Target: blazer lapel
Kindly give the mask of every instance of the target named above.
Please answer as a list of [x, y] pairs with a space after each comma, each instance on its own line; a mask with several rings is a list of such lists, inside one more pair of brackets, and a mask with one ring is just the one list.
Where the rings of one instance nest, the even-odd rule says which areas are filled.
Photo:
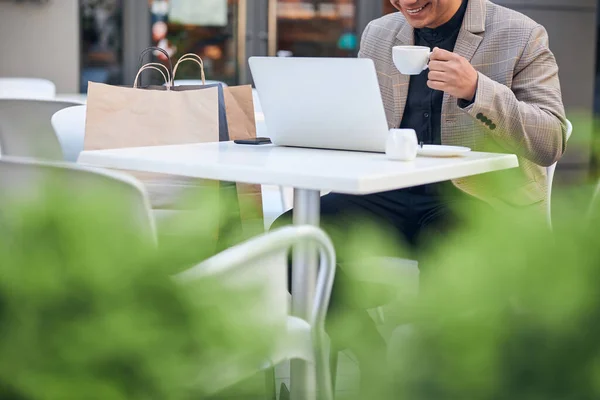
[[[410, 76], [401, 74], [394, 65], [392, 75], [394, 99], [395, 106], [393, 115], [394, 117], [393, 124], [393, 128], [399, 128], [406, 104], [406, 100], [408, 95]], [[396, 45], [414, 45], [414, 29], [405, 21], [396, 37]]]

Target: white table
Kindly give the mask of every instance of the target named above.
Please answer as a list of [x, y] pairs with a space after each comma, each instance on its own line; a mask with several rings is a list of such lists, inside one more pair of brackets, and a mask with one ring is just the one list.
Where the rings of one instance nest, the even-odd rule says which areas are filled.
[[[207, 179], [269, 185], [290, 186], [294, 188], [294, 203], [293, 224], [319, 225], [321, 190], [350, 194], [367, 194], [415, 186], [489, 172], [517, 167], [518, 161], [515, 155], [472, 152], [465, 157], [447, 158], [433, 158], [419, 157], [413, 162], [389, 161], [384, 154], [278, 147], [270, 145], [252, 146], [224, 142], [213, 143], [121, 149], [81, 152], [79, 163], [103, 167], [179, 175]], [[306, 318], [311, 310], [317, 271], [317, 255], [309, 245], [294, 251], [292, 274], [292, 310], [295, 316]], [[312, 390], [314, 373], [306, 363], [292, 363], [291, 386], [293, 399], [305, 398], [306, 390]]]

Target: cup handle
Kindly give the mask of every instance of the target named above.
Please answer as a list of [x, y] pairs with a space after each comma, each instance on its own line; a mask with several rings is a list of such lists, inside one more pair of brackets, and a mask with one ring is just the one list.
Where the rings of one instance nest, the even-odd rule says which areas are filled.
[[428, 60], [426, 64], [423, 68], [423, 72], [424, 71], [428, 69], [428, 65], [430, 60], [431, 52], [429, 52], [428, 55]]

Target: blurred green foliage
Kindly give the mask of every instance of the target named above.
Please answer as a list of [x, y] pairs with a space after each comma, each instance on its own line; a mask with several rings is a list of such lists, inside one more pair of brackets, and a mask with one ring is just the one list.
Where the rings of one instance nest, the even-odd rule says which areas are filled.
[[[251, 307], [257, 286], [233, 293], [224, 289], [217, 280], [204, 279], [187, 286], [177, 285], [170, 277], [247, 237], [237, 222], [235, 198], [208, 193], [188, 199], [196, 205], [160, 223], [158, 246], [139, 231], [114, 194], [90, 191], [76, 194], [54, 182], [42, 197], [0, 205], [0, 400], [101, 399], [208, 399], [215, 383], [257, 367], [265, 358], [279, 333], [255, 323], [264, 311]], [[554, 231], [549, 230], [544, 216], [537, 207], [506, 213], [486, 207], [456, 210], [463, 222], [455, 232], [430, 239], [426, 252], [417, 254], [421, 273], [420, 295], [407, 298], [391, 310], [402, 317], [391, 338], [387, 363], [373, 360], [370, 373], [389, 378], [372, 383], [376, 399], [588, 400], [600, 398], [600, 247], [597, 218], [600, 203], [589, 207], [593, 189], [577, 187], [554, 198]], [[398, 257], [416, 256], [401, 246], [391, 232], [357, 219], [332, 234], [342, 238], [338, 256], [347, 261], [344, 271], [352, 275], [379, 256]], [[386, 298], [391, 294], [378, 286], [366, 296], [360, 285], [346, 289], [348, 298]], [[350, 317], [341, 328], [360, 342], [361, 327]], [[256, 393], [245, 393], [237, 398], [255, 397]], [[390, 281], [393, 291], [402, 286]]]
[[[455, 210], [463, 219], [463, 225], [451, 234], [435, 238], [418, 260], [421, 271], [420, 294], [411, 301], [401, 303], [396, 311], [404, 320], [391, 336], [387, 363], [381, 363], [379, 374], [388, 378], [387, 387], [372, 388], [378, 398], [419, 400], [444, 399], [517, 399], [521, 400], [600, 399], [600, 244], [597, 224], [590, 216], [590, 211], [598, 211], [600, 199], [591, 205], [593, 188], [577, 187], [563, 190], [554, 199], [553, 232], [548, 227], [545, 216], [534, 207], [514, 212], [501, 212], [487, 207]], [[369, 241], [373, 247], [383, 244], [386, 236], [374, 229], [354, 236], [349, 243], [349, 249]], [[360, 330], [356, 329], [356, 340], [360, 341]]]
[[195, 197], [198, 207], [186, 213], [186, 224], [170, 221], [170, 238], [161, 236], [158, 248], [145, 232], [140, 232], [116, 194], [96, 191], [76, 192], [53, 180], [37, 198], [3, 199], [0, 208], [0, 400], [73, 399], [202, 399], [213, 390], [212, 381], [263, 364], [277, 332], [266, 331], [253, 320], [264, 311], [251, 308], [256, 286], [233, 293], [222, 290], [217, 279], [202, 279], [188, 285], [178, 285], [171, 278], [173, 273], [186, 269], [214, 254], [219, 224], [225, 222], [211, 196]]

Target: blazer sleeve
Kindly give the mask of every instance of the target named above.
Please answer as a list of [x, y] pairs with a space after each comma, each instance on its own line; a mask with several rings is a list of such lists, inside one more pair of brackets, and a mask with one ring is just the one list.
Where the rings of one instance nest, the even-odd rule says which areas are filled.
[[368, 56], [365, 54], [366, 50], [366, 38], [368, 37], [371, 27], [371, 23], [373, 22], [369, 22], [365, 28], [361, 36], [361, 39], [358, 54], [358, 58], [365, 58]]
[[499, 83], [479, 72], [475, 101], [462, 109], [488, 130], [490, 136], [504, 148], [541, 166], [550, 166], [562, 156], [566, 146], [566, 118], [561, 93], [556, 60], [549, 48], [547, 32], [543, 26], [537, 25], [533, 30], [515, 69], [511, 88]]

